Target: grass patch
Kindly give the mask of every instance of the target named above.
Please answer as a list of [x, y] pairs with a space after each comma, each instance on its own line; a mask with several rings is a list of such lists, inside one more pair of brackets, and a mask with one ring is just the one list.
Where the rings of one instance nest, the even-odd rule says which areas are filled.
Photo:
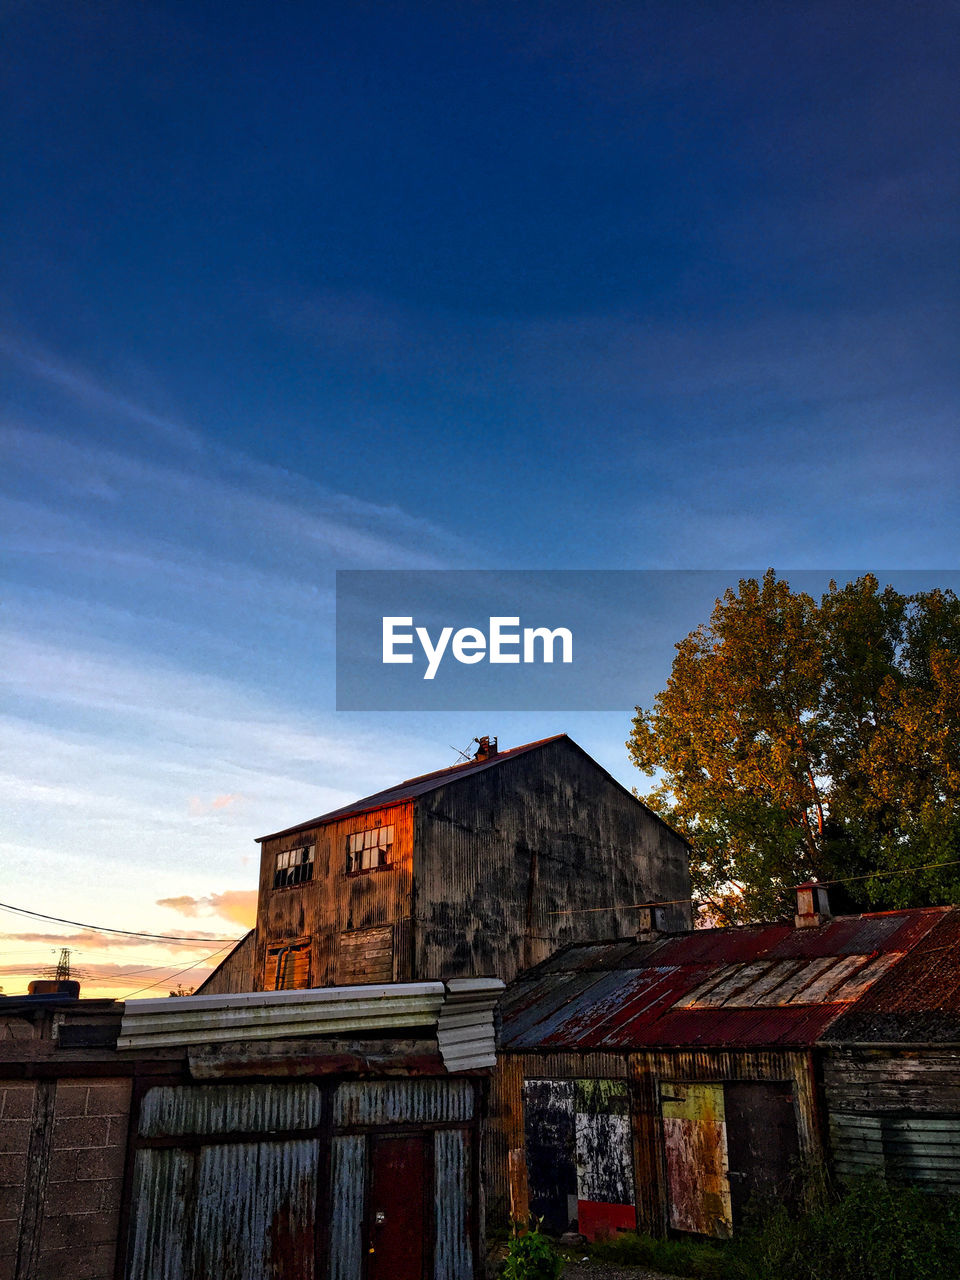
[[637, 1265], [683, 1277], [698, 1277], [702, 1280], [957, 1280], [960, 1275], [960, 1196], [938, 1197], [914, 1188], [894, 1188], [880, 1180], [858, 1182], [841, 1195], [815, 1182], [802, 1209], [793, 1213], [783, 1206], [758, 1206], [747, 1225], [730, 1241], [718, 1242], [658, 1238], [628, 1232], [594, 1245], [589, 1252], [594, 1259], [616, 1265]]

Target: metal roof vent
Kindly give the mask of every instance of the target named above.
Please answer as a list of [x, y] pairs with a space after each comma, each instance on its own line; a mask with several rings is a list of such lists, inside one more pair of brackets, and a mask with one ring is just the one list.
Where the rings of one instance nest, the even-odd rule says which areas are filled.
[[832, 918], [829, 902], [827, 887], [814, 880], [796, 886], [797, 906], [794, 922], [797, 928], [819, 926]]
[[495, 736], [492, 740], [488, 735], [473, 739], [477, 743], [478, 749], [474, 756], [474, 760], [479, 761], [488, 759], [498, 754], [498, 740]]

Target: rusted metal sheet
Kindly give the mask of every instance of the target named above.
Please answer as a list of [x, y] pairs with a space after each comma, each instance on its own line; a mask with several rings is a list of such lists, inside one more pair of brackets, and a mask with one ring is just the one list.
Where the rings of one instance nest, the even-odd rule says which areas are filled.
[[435, 1023], [446, 993], [442, 983], [410, 983], [288, 991], [127, 1001], [117, 1048], [132, 1049], [171, 1045], [206, 1044], [254, 1038], [272, 1039], [347, 1031], [369, 1032], [390, 1027], [428, 1026]]
[[523, 1089], [524, 1129], [530, 1212], [554, 1232], [565, 1232], [577, 1219], [577, 1182], [575, 1150], [574, 1080], [526, 1080]]
[[434, 1203], [435, 1235], [434, 1260], [434, 1280], [473, 1280], [472, 1209], [470, 1190], [472, 1182], [472, 1167], [469, 1134], [462, 1130], [438, 1130], [434, 1135], [435, 1198]]
[[786, 925], [751, 926], [727, 930], [704, 930], [647, 944], [577, 945], [511, 984], [502, 1005], [501, 1047], [506, 1051], [571, 1049], [581, 1051], [695, 1046], [712, 1047], [811, 1046], [849, 1009], [879, 1008], [884, 999], [895, 1005], [906, 960], [916, 978], [940, 968], [939, 988], [948, 1000], [939, 1004], [939, 1015], [948, 1031], [950, 1000], [957, 1009], [956, 1030], [960, 1036], [960, 966], [951, 957], [960, 950], [960, 923], [940, 951], [932, 946], [943, 930], [954, 928], [954, 915], [947, 909], [926, 909], [834, 920], [819, 928], [793, 929]]
[[707, 964], [712, 966], [750, 961], [768, 953], [779, 943], [796, 932], [788, 925], [764, 924], [722, 929], [696, 930], [691, 934], [668, 939], [658, 946], [656, 960], [657, 964]]
[[187, 1280], [183, 1243], [186, 1239], [188, 1224], [188, 1206], [192, 1193], [194, 1166], [194, 1153], [175, 1149], [145, 1149], [138, 1152], [134, 1170], [132, 1232], [126, 1275], [129, 1280]]
[[143, 1138], [195, 1135], [290, 1131], [316, 1128], [320, 1119], [320, 1093], [315, 1084], [297, 1082], [293, 1084], [252, 1084], [193, 1086], [158, 1086], [149, 1090], [142, 1101], [138, 1134]]
[[719, 1084], [689, 1084], [664, 1082], [661, 1086], [660, 1101], [669, 1194], [669, 1224], [673, 1229], [721, 1238], [731, 1235], [733, 1223], [729, 1186], [723, 1085]]
[[[540, 962], [568, 943], [595, 943], [612, 936], [631, 937], [637, 928], [636, 911], [624, 904], [646, 902], [653, 896], [676, 900], [689, 896], [685, 844], [567, 739], [561, 738], [469, 776], [452, 779], [415, 801], [416, 890], [415, 972], [497, 973], [509, 980], [521, 969]], [[690, 915], [687, 904], [662, 908], [665, 928], [685, 928]]]
[[488, 758], [469, 761], [410, 779], [303, 823], [272, 835], [258, 838], [262, 842], [305, 831], [326, 823], [380, 809], [426, 795], [451, 781], [470, 776], [537, 749], [548, 743], [558, 741], [567, 735], [556, 735], [553, 737], [499, 752]]
[[338, 1136], [331, 1141], [331, 1188], [330, 1249], [329, 1263], [331, 1280], [361, 1280], [363, 1266], [366, 1169], [366, 1138], [362, 1136]]
[[208, 995], [235, 992], [252, 991], [257, 988], [256, 951], [256, 931], [251, 929], [196, 990], [197, 995], [204, 994]]
[[811, 958], [826, 955], [868, 954], [878, 952], [910, 950], [934, 927], [949, 908], [928, 908], [857, 916], [839, 917], [818, 928], [788, 930], [787, 935], [768, 952], [773, 959], [800, 956]]
[[416, 1081], [396, 1080], [348, 1082], [340, 1085], [335, 1094], [333, 1116], [336, 1128], [362, 1126], [385, 1126], [401, 1124], [467, 1123], [473, 1118], [475, 1105], [474, 1084], [468, 1080], [437, 1080], [425, 1079]]
[[453, 1072], [495, 1067], [496, 1063], [496, 1039], [495, 1010], [505, 987], [501, 979], [481, 978], [452, 978], [447, 983], [446, 998], [438, 1016], [437, 1031], [437, 1043], [448, 1071]]
[[530, 1211], [547, 1222], [552, 1229], [562, 1231], [573, 1225], [589, 1239], [635, 1225], [632, 1141], [627, 1086], [624, 1080], [594, 1079], [560, 1080], [528, 1080], [523, 1089], [526, 1163]]
[[216, 1275], [238, 1280], [261, 1280], [265, 1274], [284, 1280], [312, 1280], [319, 1142], [311, 1141], [220, 1143], [194, 1151], [141, 1149], [137, 1154], [133, 1235], [127, 1280], [197, 1280]]
[[793, 1088], [790, 1083], [776, 1081], [723, 1083], [729, 1182], [734, 1226], [743, 1225], [748, 1205], [753, 1201], [781, 1204], [792, 1202], [796, 1196], [800, 1162], [800, 1148]]
[[831, 1029], [829, 1035], [830, 1041], [911, 1041], [915, 1042], [960, 1041], [960, 909], [955, 908], [946, 913], [938, 913], [936, 927], [929, 930], [904, 959], [879, 979]]
[[544, 1036], [540, 1042], [544, 1048], [559, 1044], [585, 1048], [603, 1042], [620, 1033], [629, 1034], [628, 1028], [635, 1019], [648, 1021], [657, 1008], [669, 1008], [689, 977], [677, 967], [654, 966], [648, 969], [609, 975], [602, 990], [590, 989], [589, 999], [574, 1001], [563, 1022], [550, 1036]]
[[[338, 939], [345, 933], [392, 928], [388, 973], [382, 940], [385, 935], [378, 935], [376, 977], [368, 979], [353, 966], [361, 980], [406, 981], [411, 977], [409, 945], [413, 850], [413, 812], [409, 802], [316, 822], [287, 835], [267, 838], [262, 844], [257, 928], [256, 989], [272, 986], [268, 950], [303, 941], [310, 942], [310, 979], [317, 987], [348, 979], [337, 975], [351, 966], [342, 958], [338, 963]], [[386, 865], [348, 875], [349, 841], [362, 830], [382, 827], [392, 828], [393, 840]], [[313, 879], [295, 886], [274, 887], [276, 857], [306, 841], [314, 847]]]
[[191, 1211], [194, 1217], [189, 1277], [228, 1276], [237, 1280], [261, 1280], [265, 1274], [281, 1280], [313, 1280], [315, 1223], [319, 1143], [315, 1140], [218, 1145], [204, 1148], [198, 1156]]

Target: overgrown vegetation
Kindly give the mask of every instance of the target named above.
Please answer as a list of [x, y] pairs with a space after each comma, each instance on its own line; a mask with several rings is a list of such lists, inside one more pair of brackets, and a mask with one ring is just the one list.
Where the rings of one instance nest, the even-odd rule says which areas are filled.
[[955, 1280], [960, 1274], [960, 1197], [936, 1197], [915, 1188], [894, 1188], [881, 1181], [864, 1180], [839, 1196], [821, 1187], [803, 1210], [792, 1214], [784, 1205], [765, 1210], [726, 1244], [660, 1239], [626, 1233], [592, 1247], [594, 1259], [622, 1265], [642, 1265], [674, 1275], [714, 1280]]
[[522, 1231], [516, 1227], [509, 1243], [507, 1256], [502, 1273], [502, 1280], [557, 1280], [563, 1267], [563, 1261], [552, 1239], [540, 1230], [541, 1223], [535, 1221], [531, 1227]]

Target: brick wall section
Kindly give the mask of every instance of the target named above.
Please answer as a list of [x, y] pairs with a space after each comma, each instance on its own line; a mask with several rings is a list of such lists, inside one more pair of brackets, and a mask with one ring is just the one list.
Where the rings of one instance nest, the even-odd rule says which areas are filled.
[[8, 1082], [0, 1081], [0, 1280], [12, 1280], [15, 1272], [26, 1169], [35, 1091], [34, 1083]]
[[112, 1280], [115, 1257], [131, 1095], [131, 1081], [122, 1079], [74, 1080], [58, 1081], [49, 1161], [46, 1202], [40, 1237], [38, 1268], [34, 1280]]

